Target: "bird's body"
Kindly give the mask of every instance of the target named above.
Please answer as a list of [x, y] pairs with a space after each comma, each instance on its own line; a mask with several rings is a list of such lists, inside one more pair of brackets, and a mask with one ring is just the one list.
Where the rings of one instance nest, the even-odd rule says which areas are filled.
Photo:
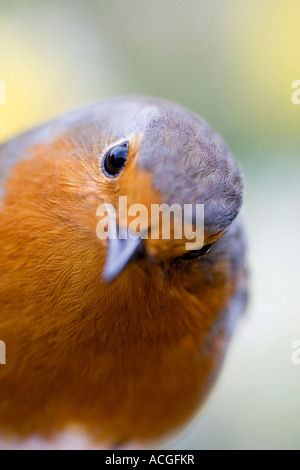
[[[72, 425], [79, 425], [97, 438], [115, 442], [152, 439], [178, 428], [195, 412], [203, 400], [221, 364], [232, 328], [244, 307], [245, 279], [243, 234], [239, 216], [242, 187], [239, 171], [222, 141], [201, 118], [178, 106], [161, 100], [140, 97], [111, 100], [70, 114], [36, 130], [3, 144], [0, 149], [0, 339], [6, 342], [7, 364], [0, 367], [0, 434], [27, 437], [33, 435], [49, 436]], [[97, 207], [105, 201], [118, 205], [119, 195], [127, 195], [129, 204], [142, 203], [147, 206], [156, 203], [203, 204], [207, 207], [205, 223], [205, 244], [214, 244], [211, 252], [196, 260], [185, 260], [183, 246], [171, 240], [145, 240], [145, 255], [129, 265], [111, 283], [101, 280], [108, 249], [107, 242], [96, 238]], [[109, 178], [101, 171], [101, 161], [108, 148], [129, 141], [129, 152], [125, 167], [116, 178]]]

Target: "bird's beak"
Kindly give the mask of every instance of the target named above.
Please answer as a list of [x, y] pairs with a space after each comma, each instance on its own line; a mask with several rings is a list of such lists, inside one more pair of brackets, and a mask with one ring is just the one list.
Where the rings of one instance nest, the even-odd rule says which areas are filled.
[[129, 263], [135, 259], [142, 257], [144, 254], [144, 249], [143, 240], [140, 238], [133, 238], [127, 229], [119, 229], [118, 227], [114, 234], [108, 237], [108, 246], [107, 257], [103, 272], [102, 277], [105, 282], [111, 282], [120, 274]]

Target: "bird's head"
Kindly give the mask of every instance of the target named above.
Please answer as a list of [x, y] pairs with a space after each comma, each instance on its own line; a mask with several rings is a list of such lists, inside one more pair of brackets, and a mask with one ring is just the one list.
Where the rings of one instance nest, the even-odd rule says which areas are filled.
[[[54, 223], [51, 233], [52, 239], [61, 240], [60, 234], [63, 228], [74, 237], [73, 243], [64, 241], [65, 253], [71, 252], [79, 241], [89, 240], [101, 247], [99, 258], [105, 280], [114, 280], [136, 257], [167, 265], [177, 258], [192, 259], [205, 254], [214, 243], [226, 232], [238, 213], [242, 202], [242, 181], [238, 167], [220, 136], [200, 117], [177, 105], [162, 100], [139, 97], [111, 100], [88, 108], [66, 117], [41, 130], [30, 144], [35, 154], [34, 165], [24, 162], [20, 164], [27, 166], [27, 174], [23, 169], [15, 179], [19, 195], [27, 206], [22, 209], [33, 217], [33, 201], [38, 202], [40, 212]], [[196, 205], [204, 205], [204, 231], [198, 240], [194, 231], [194, 249], [187, 248], [193, 240], [190, 235], [197, 227], [197, 216]], [[158, 212], [161, 204], [170, 216], [170, 234], [163, 232], [162, 217]], [[184, 205], [189, 205], [189, 218], [183, 219], [187, 210]], [[132, 236], [134, 227], [141, 237]], [[108, 239], [101, 235], [108, 230]], [[185, 232], [186, 223], [191, 225]]]
[[113, 129], [107, 134], [108, 138], [98, 155], [99, 169], [102, 187], [101, 193], [106, 195], [105, 203], [97, 213], [102, 216], [99, 226], [99, 239], [103, 230], [109, 226], [106, 264], [104, 271], [104, 278], [112, 281], [133, 259], [142, 258], [166, 264], [180, 258], [191, 260], [206, 254], [214, 243], [226, 232], [238, 213], [242, 202], [242, 182], [239, 170], [229, 151], [219, 135], [210, 128], [200, 117], [177, 105], [161, 100], [139, 98], [117, 101], [111, 106]]

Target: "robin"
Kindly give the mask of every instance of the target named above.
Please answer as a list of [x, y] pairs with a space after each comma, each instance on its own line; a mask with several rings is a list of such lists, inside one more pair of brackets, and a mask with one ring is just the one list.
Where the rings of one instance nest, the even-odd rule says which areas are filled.
[[[93, 438], [113, 443], [134, 440], [141, 442], [159, 437], [180, 428], [202, 404], [220, 368], [232, 330], [245, 305], [244, 235], [239, 215], [243, 190], [241, 174], [232, 156], [221, 138], [202, 118], [178, 105], [159, 99], [144, 97], [126, 97], [105, 101], [71, 113], [0, 145], [0, 336], [6, 346], [6, 364], [0, 366], [0, 434], [28, 438], [33, 435], [47, 438], [74, 425], [79, 426]], [[201, 248], [186, 249], [186, 240], [157, 238], [97, 236], [98, 207], [105, 203], [118, 208], [120, 198], [126, 196], [129, 207], [138, 203], [149, 209], [153, 204], [204, 205], [204, 239]], [[128, 232], [128, 225], [118, 217], [115, 222], [116, 233]]]

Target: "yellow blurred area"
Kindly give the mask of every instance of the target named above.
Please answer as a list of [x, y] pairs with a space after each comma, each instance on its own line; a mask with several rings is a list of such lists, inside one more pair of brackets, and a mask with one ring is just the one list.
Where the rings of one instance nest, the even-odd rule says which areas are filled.
[[9, 49], [6, 55], [1, 61], [4, 72], [1, 76], [6, 85], [6, 105], [0, 108], [0, 139], [2, 140], [47, 118], [51, 112], [55, 113], [58, 109], [54, 104], [53, 96], [57, 91], [58, 86], [52, 78], [47, 72], [49, 65], [45, 59], [37, 54], [29, 47], [21, 36], [14, 38], [14, 42], [10, 44]]
[[235, 24], [238, 32], [236, 46], [237, 59], [244, 86], [244, 104], [266, 128], [270, 128], [272, 123], [277, 124], [281, 121], [282, 131], [290, 126], [299, 131], [300, 117], [300, 109], [292, 105], [291, 100], [292, 89], [291, 85], [294, 80], [300, 79], [300, 2], [296, 0], [284, 1], [256, 1], [249, 2], [239, 2], [235, 12]]
[[0, 106], [0, 141], [20, 131], [88, 101], [126, 93], [141, 93], [161, 96], [178, 101], [198, 112], [221, 131], [234, 149], [243, 150], [246, 140], [257, 142], [282, 138], [297, 141], [299, 128], [300, 108], [291, 103], [291, 83], [300, 78], [299, 50], [300, 46], [300, 3], [296, 0], [263, 1], [241, 2], [237, 0], [207, 2], [191, 0], [187, 3], [180, 0], [167, 0], [141, 4], [138, 0], [119, 1], [90, 0], [86, 2], [75, 1], [49, 2], [3, 3], [1, 7], [0, 26], [0, 80], [5, 80], [7, 87], [7, 106]]
[[[0, 106], [0, 141], [41, 123], [86, 102], [110, 93], [110, 88], [114, 75], [111, 71], [112, 67], [107, 52], [102, 49], [101, 34], [99, 38], [89, 32], [88, 17], [85, 22], [81, 24], [80, 12], [72, 18], [69, 14], [69, 10], [66, 4], [57, 5], [57, 9], [49, 10], [49, 4], [39, 5], [29, 1], [29, 6], [21, 5], [15, 8], [2, 9], [0, 19], [0, 42], [1, 46], [0, 63], [0, 80], [4, 81], [6, 86], [6, 104]], [[99, 65], [104, 69], [100, 74]]]

